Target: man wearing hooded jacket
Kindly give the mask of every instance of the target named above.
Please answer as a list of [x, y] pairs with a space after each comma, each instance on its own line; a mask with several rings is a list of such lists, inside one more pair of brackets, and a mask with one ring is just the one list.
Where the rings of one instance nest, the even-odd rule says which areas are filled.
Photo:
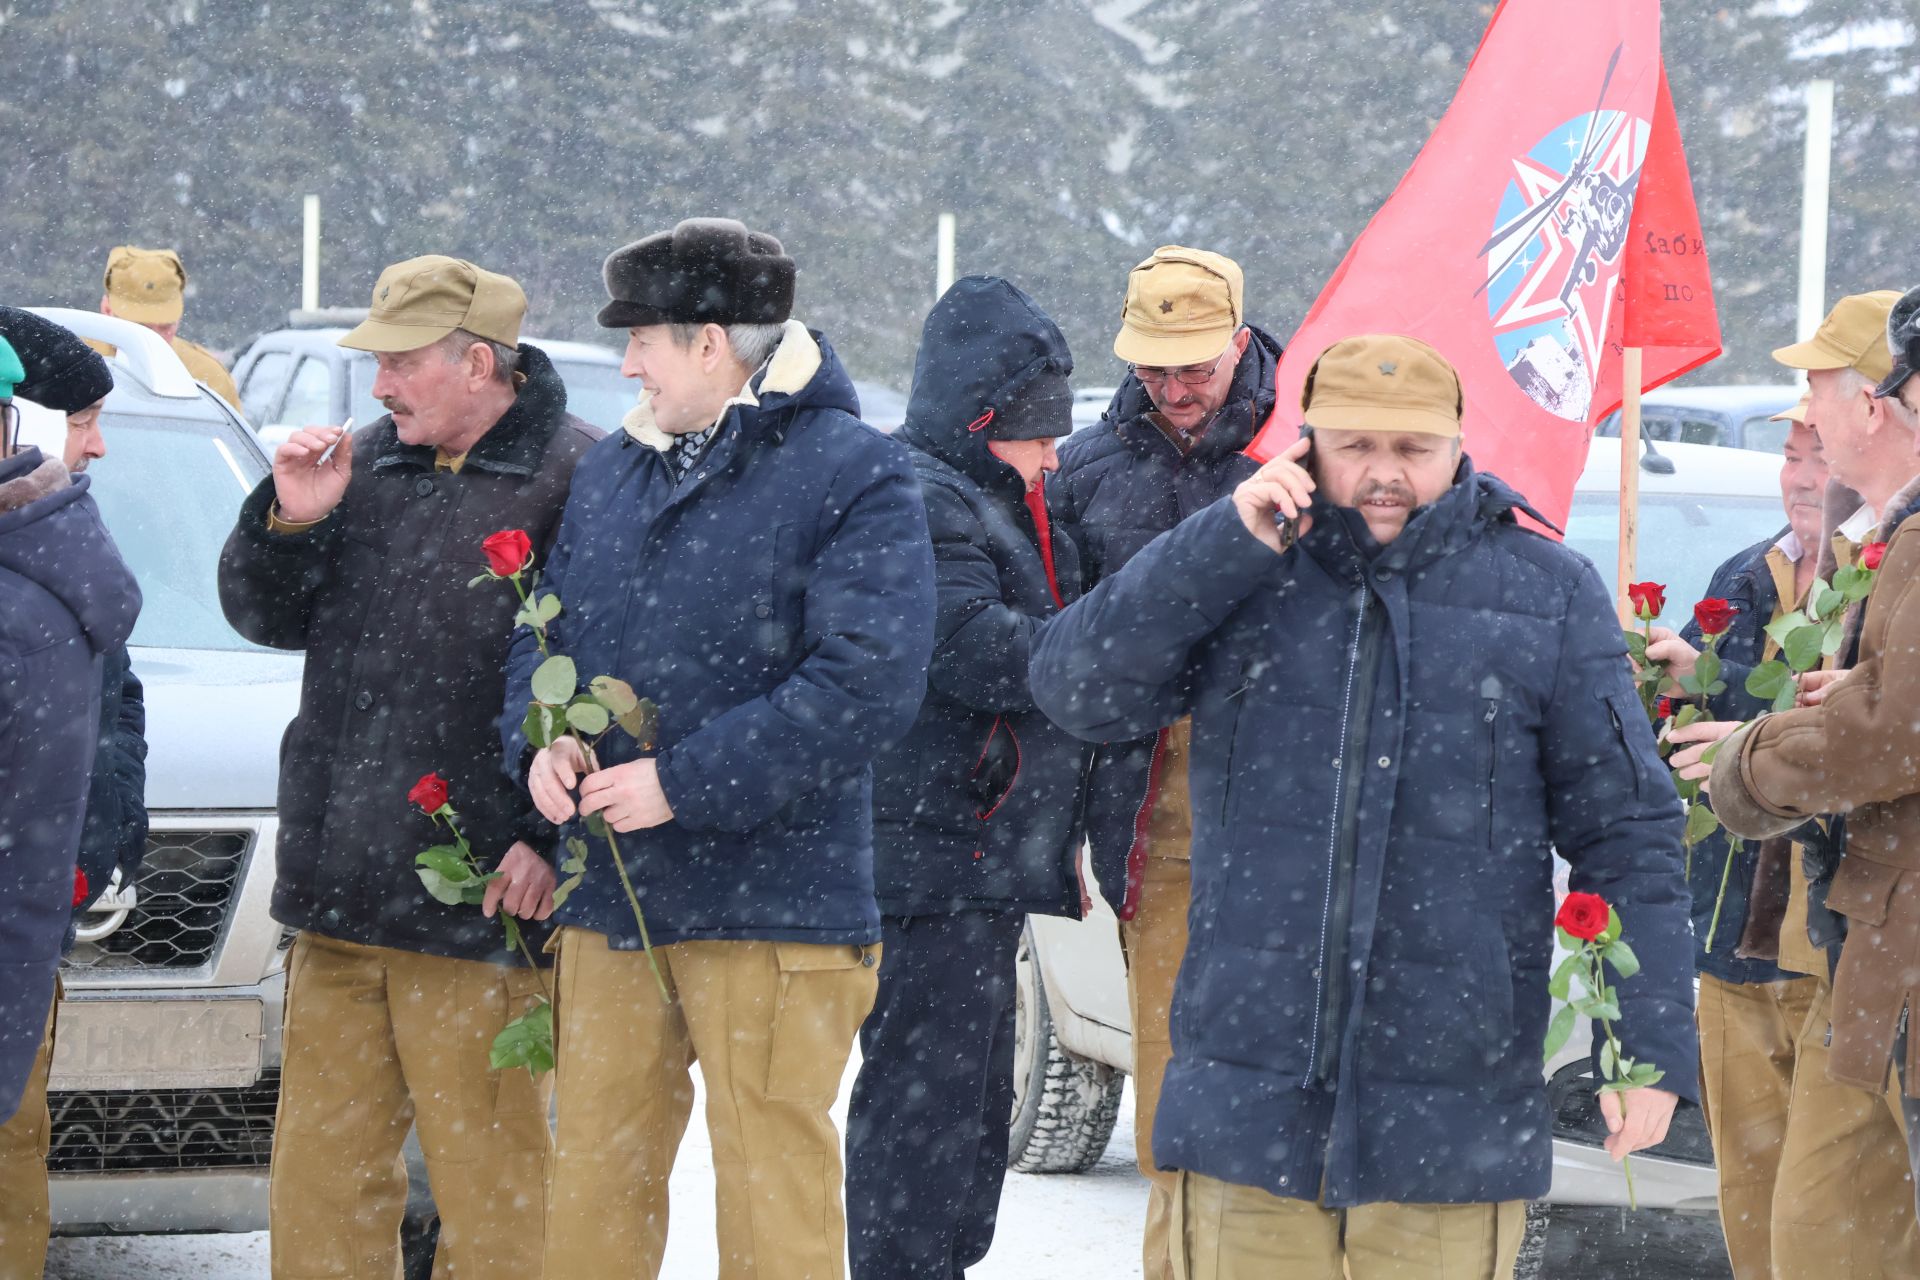
[[1666, 1071], [1657, 1084], [1601, 1098], [1615, 1158], [1662, 1140], [1678, 1097], [1694, 1098], [1697, 1057], [1680, 816], [1632, 685], [1608, 592], [1589, 562], [1517, 523], [1524, 499], [1462, 456], [1459, 378], [1435, 349], [1407, 337], [1363, 335], [1329, 347], [1308, 375], [1305, 419], [1314, 431], [1220, 501], [1154, 542], [1041, 634], [1031, 677], [1038, 706], [1076, 734], [1098, 742], [1192, 718], [1193, 911], [1174, 1003], [1174, 1050], [1152, 1139], [1159, 1164], [1180, 1173], [1173, 1206], [1175, 1271], [1186, 1280], [1395, 1275], [1410, 1280], [1502, 1280], [1518, 1253], [1523, 1201], [1548, 1190], [1552, 1140], [1539, 1054], [1548, 1023], [1555, 849], [1572, 865], [1574, 889], [1600, 894], [1617, 912], [1643, 967], [1616, 987], [1623, 1055]]
[[[1089, 587], [1118, 571], [1152, 539], [1223, 496], [1256, 469], [1243, 452], [1272, 410], [1280, 343], [1244, 319], [1242, 271], [1230, 258], [1203, 250], [1163, 245], [1131, 272], [1114, 352], [1130, 369], [1099, 425], [1078, 433], [1062, 447], [1060, 471], [1048, 488], [1049, 503], [1084, 546], [1083, 570]], [[1127, 963], [1137, 1161], [1152, 1183], [1143, 1235], [1144, 1280], [1170, 1280], [1167, 1240], [1173, 1177], [1158, 1170], [1150, 1142], [1160, 1085], [1170, 1054], [1169, 1007], [1188, 932], [1190, 818], [1187, 781], [1188, 725], [1183, 719], [1144, 737], [1099, 746], [1089, 787], [1088, 836], [1096, 879], [1119, 918]]]
[[935, 644], [927, 696], [913, 729], [875, 765], [875, 872], [885, 951], [877, 1001], [861, 1032], [862, 1062], [847, 1121], [849, 1244], [854, 1280], [957, 1280], [990, 1249], [1007, 1159], [1012, 1092], [1014, 955], [1026, 913], [1080, 916], [1076, 861], [1082, 784], [1090, 751], [1035, 708], [1026, 675], [1033, 638], [1079, 591], [1074, 541], [1049, 520], [1042, 482], [1058, 466], [1052, 440], [1071, 431], [1070, 354], [1059, 328], [1026, 294], [1004, 279], [970, 276], [953, 284], [927, 319], [903, 428], [926, 506], [935, 559]]
[[[127, 642], [142, 602], [138, 587], [101, 521], [84, 476], [73, 478], [59, 459], [43, 457], [38, 448], [16, 448], [17, 412], [11, 396], [28, 375], [11, 344], [0, 337], [0, 1126], [14, 1119], [30, 1077], [44, 1067], [58, 965], [70, 920], [77, 857], [98, 737], [104, 655]], [[42, 1212], [4, 1222], [0, 1262], [11, 1268], [44, 1257], [46, 1223]], [[44, 1176], [25, 1152], [9, 1150], [10, 1169], [25, 1163], [44, 1196]]]

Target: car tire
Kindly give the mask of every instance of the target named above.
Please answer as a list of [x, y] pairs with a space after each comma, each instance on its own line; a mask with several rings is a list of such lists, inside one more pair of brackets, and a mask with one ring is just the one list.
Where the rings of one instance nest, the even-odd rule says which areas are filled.
[[1543, 1201], [1528, 1201], [1525, 1206], [1525, 1222], [1520, 1249], [1512, 1275], [1513, 1280], [1542, 1280], [1545, 1259], [1547, 1234], [1550, 1221], [1550, 1205]]
[[1081, 1173], [1092, 1167], [1105, 1151], [1118, 1117], [1126, 1073], [1073, 1055], [1062, 1048], [1055, 1036], [1044, 984], [1032, 955], [1031, 928], [1023, 932], [1016, 965], [1015, 1060], [1015, 1101], [1010, 1137], [1009, 1168], [1024, 1173]]

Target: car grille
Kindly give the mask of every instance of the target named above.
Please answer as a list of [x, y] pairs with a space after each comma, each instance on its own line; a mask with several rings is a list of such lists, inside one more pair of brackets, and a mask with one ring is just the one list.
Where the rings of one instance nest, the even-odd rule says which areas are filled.
[[92, 972], [150, 968], [190, 968], [210, 963], [223, 932], [251, 839], [245, 832], [153, 831], [148, 838], [144, 859], [136, 880], [139, 903], [115, 931], [96, 942], [79, 942], [64, 963], [69, 970]]
[[246, 1088], [123, 1092], [53, 1092], [47, 1096], [52, 1123], [48, 1169], [53, 1174], [112, 1174], [192, 1169], [265, 1168], [269, 1162], [279, 1084], [278, 1072], [269, 1072]]

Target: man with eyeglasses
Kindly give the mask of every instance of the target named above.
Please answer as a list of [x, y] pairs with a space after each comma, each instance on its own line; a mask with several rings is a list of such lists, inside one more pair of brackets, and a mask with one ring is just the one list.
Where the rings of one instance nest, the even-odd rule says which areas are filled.
[[[1115, 573], [1153, 538], [1221, 498], [1258, 468], [1243, 452], [1273, 408], [1280, 342], [1243, 319], [1243, 271], [1217, 252], [1163, 245], [1131, 272], [1114, 352], [1130, 370], [1099, 424], [1074, 435], [1059, 450], [1061, 468], [1047, 489], [1065, 527], [1079, 527], [1084, 541], [1082, 563], [1087, 587]], [[1184, 719], [1151, 737], [1102, 745], [1097, 751], [1089, 798], [1088, 829], [1096, 878], [1119, 918], [1127, 963], [1135, 1096], [1136, 1152], [1141, 1170], [1152, 1182], [1143, 1248], [1144, 1280], [1167, 1280], [1172, 1275], [1168, 1236], [1174, 1176], [1155, 1169], [1150, 1139], [1161, 1079], [1171, 1054], [1167, 1011], [1187, 939], [1190, 821], [1187, 781], [1188, 722]]]

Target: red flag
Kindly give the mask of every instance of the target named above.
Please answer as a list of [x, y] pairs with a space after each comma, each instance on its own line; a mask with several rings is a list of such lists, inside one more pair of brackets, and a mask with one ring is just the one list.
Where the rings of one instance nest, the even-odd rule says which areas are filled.
[[1366, 333], [1406, 333], [1432, 344], [1456, 366], [1463, 384], [1465, 448], [1478, 466], [1507, 480], [1555, 523], [1564, 523], [1594, 423], [1621, 402], [1621, 352], [1629, 339], [1645, 348], [1643, 386], [1655, 387], [1719, 354], [1718, 328], [1690, 180], [1660, 61], [1659, 0], [1570, 5], [1558, 0], [1504, 0], [1446, 114], [1396, 190], [1354, 243], [1290, 343], [1277, 373], [1278, 406], [1248, 452], [1264, 461], [1297, 438], [1304, 378], [1319, 353], [1345, 337]]

